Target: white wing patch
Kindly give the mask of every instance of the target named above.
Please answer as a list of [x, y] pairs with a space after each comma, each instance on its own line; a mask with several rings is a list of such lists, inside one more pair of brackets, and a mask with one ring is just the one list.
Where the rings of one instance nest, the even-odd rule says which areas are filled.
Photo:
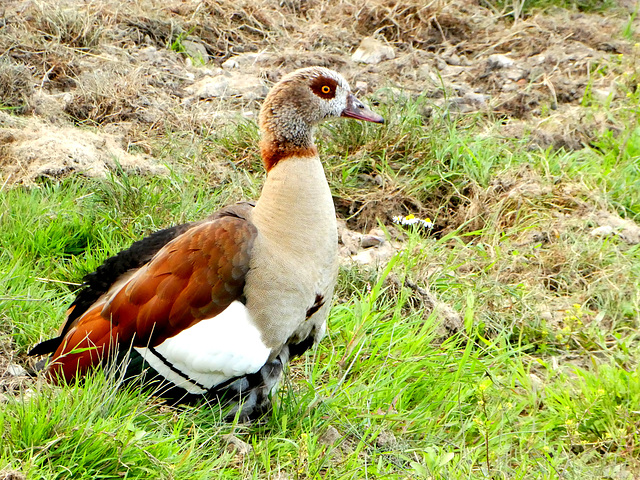
[[246, 307], [240, 301], [234, 301], [224, 311], [212, 318], [203, 320], [165, 341], [155, 348], [135, 347], [137, 351], [156, 371], [176, 385], [194, 394], [204, 394], [209, 389], [232, 378], [257, 372], [267, 361], [272, 351], [262, 343], [261, 333], [254, 324]]

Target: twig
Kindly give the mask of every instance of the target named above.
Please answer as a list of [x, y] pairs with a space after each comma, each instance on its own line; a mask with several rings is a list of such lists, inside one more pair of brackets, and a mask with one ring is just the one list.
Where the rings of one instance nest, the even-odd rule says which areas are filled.
[[69, 282], [60, 280], [44, 278], [40, 277], [35, 277], [35, 279], [45, 283], [59, 283], [67, 285], [76, 286], [81, 286], [82, 284], [83, 283]]

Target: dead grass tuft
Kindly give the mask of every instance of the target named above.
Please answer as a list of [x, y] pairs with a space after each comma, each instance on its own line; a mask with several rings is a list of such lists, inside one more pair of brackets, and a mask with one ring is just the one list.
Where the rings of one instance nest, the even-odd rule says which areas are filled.
[[105, 32], [106, 26], [106, 19], [102, 14], [100, 2], [88, 5], [84, 8], [79, 8], [76, 2], [63, 1], [56, 4], [44, 2], [39, 2], [34, 5], [34, 26], [46, 41], [56, 44], [61, 44], [80, 49], [89, 49], [98, 46]]
[[14, 113], [23, 114], [29, 112], [31, 105], [31, 99], [33, 92], [35, 82], [32, 73], [32, 69], [25, 65], [14, 61], [10, 58], [4, 57], [0, 57], [0, 108], [10, 108]]
[[[402, 186], [388, 180], [381, 188], [373, 189], [363, 189], [351, 192], [349, 197], [335, 198], [336, 207], [338, 214], [346, 219], [348, 227], [357, 231], [366, 231], [377, 226], [379, 221], [385, 224], [392, 224], [392, 218], [397, 215], [405, 215], [409, 213], [414, 213], [418, 215], [427, 214], [428, 206], [422, 204], [419, 199], [407, 194]], [[380, 181], [373, 177], [364, 179], [368, 182], [375, 182]]]
[[6, 128], [0, 131], [0, 170], [4, 174], [0, 178], [1, 182], [10, 184], [19, 182], [27, 184], [31, 184], [43, 178], [60, 178], [72, 173], [77, 173], [92, 177], [105, 177], [108, 170], [119, 168], [141, 174], [162, 174], [167, 172], [164, 167], [156, 165], [145, 155], [135, 155], [127, 152], [123, 137], [100, 132], [94, 132], [72, 127], [56, 127], [36, 121], [31, 121], [21, 128]]
[[552, 114], [543, 118], [535, 120], [511, 120], [501, 128], [502, 135], [512, 138], [528, 138], [531, 144], [545, 150], [550, 147], [555, 150], [563, 149], [567, 151], [578, 150], [591, 143], [609, 129], [613, 130], [617, 127], [610, 121], [605, 112], [595, 112], [573, 105], [564, 105]]
[[268, 40], [276, 40], [277, 37], [281, 37], [286, 29], [290, 27], [282, 14], [282, 7], [276, 6], [276, 2], [265, 2], [261, 5], [254, 1], [249, 0], [241, 1], [216, 1], [206, 0], [204, 12], [210, 18], [219, 20], [202, 27], [200, 36], [215, 55], [225, 57], [233, 53], [241, 53], [249, 51], [255, 51]]
[[77, 122], [88, 122], [96, 124], [102, 124], [126, 121], [135, 118], [139, 103], [138, 97], [144, 91], [145, 83], [142, 72], [135, 70], [128, 72], [119, 72], [111, 70], [99, 70], [92, 72], [86, 72], [78, 82], [81, 87], [73, 95], [72, 99], [65, 107], [65, 111]]
[[393, 0], [375, 2], [359, 2], [354, 5], [356, 12], [356, 31], [360, 36], [380, 35], [390, 42], [416, 48], [431, 49], [441, 49], [445, 43], [457, 44], [466, 39], [473, 29], [469, 22], [469, 16], [460, 14], [459, 8], [463, 5], [441, 2], [433, 2], [428, 5], [421, 1], [402, 2]]
[[[599, 200], [594, 198], [585, 184], [561, 183], [553, 184], [548, 180], [544, 179], [526, 165], [515, 172], [497, 176], [486, 189], [471, 183], [460, 197], [449, 197], [455, 199], [449, 208], [445, 201], [438, 222], [445, 222], [444, 233], [459, 229], [462, 233], [481, 232], [506, 232], [517, 227], [522, 228], [529, 223], [539, 223], [542, 216], [546, 216], [552, 211], [555, 219], [574, 216], [582, 217], [584, 210], [588, 204], [598, 205]], [[554, 230], [554, 220], [549, 218], [549, 231]], [[556, 235], [559, 227], [552, 233]]]

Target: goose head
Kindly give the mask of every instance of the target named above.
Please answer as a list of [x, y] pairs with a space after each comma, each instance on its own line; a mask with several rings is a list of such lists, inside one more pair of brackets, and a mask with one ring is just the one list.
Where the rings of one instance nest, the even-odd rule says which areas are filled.
[[313, 136], [316, 125], [327, 119], [343, 117], [384, 124], [384, 119], [364, 105], [351, 91], [347, 82], [338, 72], [322, 67], [310, 67], [297, 70], [285, 76], [271, 89], [261, 109], [259, 121], [262, 136], [261, 149], [264, 162], [268, 172], [278, 161], [291, 156], [308, 156], [317, 154]]

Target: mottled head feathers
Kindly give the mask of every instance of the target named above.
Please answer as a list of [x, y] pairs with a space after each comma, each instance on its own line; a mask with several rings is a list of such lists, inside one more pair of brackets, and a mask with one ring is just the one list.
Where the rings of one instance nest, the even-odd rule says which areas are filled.
[[[281, 160], [292, 156], [305, 157], [318, 155], [313, 138], [314, 126], [326, 119], [348, 116], [362, 120], [382, 122], [382, 118], [372, 113], [351, 94], [349, 85], [339, 73], [323, 67], [310, 67], [297, 70], [284, 76], [271, 90], [266, 98], [260, 113], [260, 128], [262, 133], [261, 150], [267, 172]], [[375, 116], [348, 114], [355, 104], [360, 109], [357, 113], [370, 113]]]

